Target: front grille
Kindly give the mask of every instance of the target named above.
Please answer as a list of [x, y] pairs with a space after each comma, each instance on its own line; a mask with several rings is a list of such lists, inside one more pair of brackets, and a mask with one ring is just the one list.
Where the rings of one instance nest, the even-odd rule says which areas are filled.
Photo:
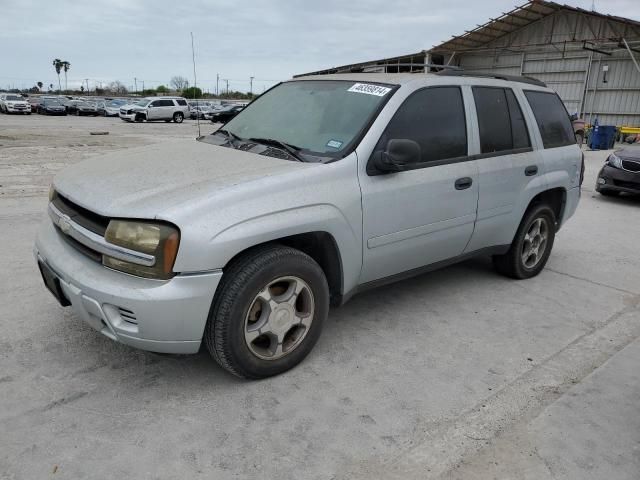
[[616, 180], [614, 179], [613, 181], [614, 185], [619, 187], [637, 190], [640, 191], [640, 183]]
[[640, 162], [633, 161], [627, 160], [622, 160], [622, 168], [628, 171], [637, 173], [640, 172]]
[[109, 222], [109, 219], [93, 212], [80, 206], [68, 199], [57, 193], [56, 194], [52, 202], [61, 212], [66, 214], [76, 223], [99, 235], [104, 236]]

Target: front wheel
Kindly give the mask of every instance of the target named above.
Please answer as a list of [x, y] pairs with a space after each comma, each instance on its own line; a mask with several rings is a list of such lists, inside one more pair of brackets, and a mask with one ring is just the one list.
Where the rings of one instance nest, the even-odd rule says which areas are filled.
[[173, 121], [176, 123], [182, 123], [184, 119], [184, 114], [180, 112], [176, 112], [173, 116]]
[[526, 279], [538, 275], [545, 265], [550, 255], [554, 243], [556, 228], [556, 219], [553, 210], [546, 205], [537, 205], [530, 209], [525, 215], [510, 247], [506, 254], [493, 256], [493, 263], [498, 272], [509, 277], [517, 279]]
[[275, 245], [254, 248], [242, 255], [226, 268], [212, 307], [204, 335], [204, 341], [212, 357], [226, 370], [239, 377], [254, 379], [269, 377], [287, 371], [302, 361], [312, 349], [318, 339], [329, 310], [329, 290], [323, 270], [311, 257], [296, 249]]

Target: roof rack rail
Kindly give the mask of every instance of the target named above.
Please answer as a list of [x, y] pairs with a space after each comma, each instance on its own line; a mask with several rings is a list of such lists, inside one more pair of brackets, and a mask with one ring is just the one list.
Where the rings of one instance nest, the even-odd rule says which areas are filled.
[[[314, 72], [294, 75], [293, 78], [316, 75], [338, 74], [359, 73], [424, 73], [426, 68], [436, 68], [442, 71], [447, 70], [462, 70], [462, 68], [457, 66], [426, 63], [399, 63], [368, 64], [348, 67], [348, 69], [344, 69], [332, 68]], [[367, 69], [388, 68], [386, 67], [392, 67], [396, 68], [401, 67], [410, 67], [411, 70], [399, 72], [384, 72], [364, 71]], [[412, 70], [415, 66], [416, 70]]]
[[436, 75], [449, 76], [462, 76], [486, 78], [492, 78], [515, 82], [524, 83], [538, 86], [547, 87], [545, 83], [535, 78], [526, 76], [505, 75], [497, 74], [485, 73], [461, 70], [454, 70], [448, 69], [436, 73]]

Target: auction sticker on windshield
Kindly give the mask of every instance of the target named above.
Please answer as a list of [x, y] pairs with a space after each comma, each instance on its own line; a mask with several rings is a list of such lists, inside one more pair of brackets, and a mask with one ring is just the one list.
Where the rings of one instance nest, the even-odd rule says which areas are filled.
[[392, 88], [371, 84], [356, 83], [351, 87], [347, 90], [350, 92], [362, 93], [372, 95], [379, 96], [383, 96], [387, 94]]

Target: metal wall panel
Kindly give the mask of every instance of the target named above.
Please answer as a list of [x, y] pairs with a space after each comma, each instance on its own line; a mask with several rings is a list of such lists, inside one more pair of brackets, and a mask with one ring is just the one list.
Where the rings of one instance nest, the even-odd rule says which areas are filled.
[[[638, 31], [623, 23], [568, 11], [563, 11], [543, 18], [515, 32], [499, 38], [472, 52], [460, 53], [454, 56], [456, 63], [466, 69], [486, 73], [496, 72], [502, 74], [532, 76], [545, 82], [559, 94], [569, 112], [578, 112], [590, 123], [597, 117], [600, 124], [640, 126], [640, 75], [626, 50], [610, 44], [608, 49], [613, 49], [613, 54], [609, 56], [582, 49], [582, 40], [619, 38], [624, 37], [639, 40]], [[602, 68], [605, 64], [609, 67], [605, 84]], [[636, 53], [636, 58], [640, 63], [640, 53]], [[549, 42], [562, 42], [553, 45]]]

